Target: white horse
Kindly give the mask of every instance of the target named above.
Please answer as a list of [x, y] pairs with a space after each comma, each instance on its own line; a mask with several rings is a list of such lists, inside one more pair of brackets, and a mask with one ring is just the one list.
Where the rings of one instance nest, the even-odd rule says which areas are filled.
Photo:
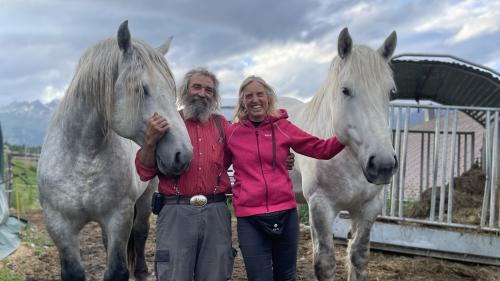
[[373, 224], [383, 205], [383, 185], [389, 183], [392, 175], [396, 172], [398, 164], [391, 140], [388, 118], [389, 95], [395, 86], [388, 62], [394, 51], [396, 44], [396, 33], [394, 32], [387, 38], [381, 48], [377, 51], [365, 46], [352, 45], [352, 40], [346, 28], [339, 34], [338, 47], [338, 57], [334, 58], [326, 82], [320, 91], [306, 104], [287, 98], [280, 99], [280, 105], [288, 108], [292, 120], [306, 131], [323, 138], [335, 135], [347, 146], [342, 152], [329, 161], [318, 160], [298, 155], [295, 168], [291, 175], [294, 182], [294, 190], [299, 193], [301, 189], [308, 203], [313, 245], [313, 260], [316, 279], [321, 281], [334, 280], [336, 267], [332, 224], [341, 210], [348, 210], [352, 220], [351, 231], [352, 235], [348, 247], [349, 280], [366, 280], [366, 268], [368, 259], [370, 232]]
[[[186, 169], [192, 157], [192, 148], [187, 131], [175, 105], [175, 81], [164, 57], [169, 45], [169, 41], [156, 50], [141, 41], [131, 39], [127, 21], [120, 25], [117, 38], [103, 40], [87, 50], [80, 60], [74, 76], [64, 98], [52, 117], [39, 161], [38, 172], [39, 195], [48, 231], [58, 249], [61, 263], [61, 279], [66, 281], [85, 280], [85, 275], [80, 256], [79, 232], [90, 220], [99, 223], [103, 231], [103, 240], [107, 250], [107, 267], [103, 280], [128, 280], [127, 241], [135, 238], [136, 246], [129, 249], [136, 259], [135, 275], [137, 280], [146, 280], [147, 270], [144, 258], [144, 248], [149, 226], [151, 194], [156, 185], [141, 183], [135, 170], [134, 162], [135, 154], [143, 141], [147, 126], [147, 121], [155, 111], [166, 117], [172, 127], [157, 145], [156, 158], [159, 170], [164, 174], [177, 175]], [[134, 204], [136, 213], [134, 221]]]

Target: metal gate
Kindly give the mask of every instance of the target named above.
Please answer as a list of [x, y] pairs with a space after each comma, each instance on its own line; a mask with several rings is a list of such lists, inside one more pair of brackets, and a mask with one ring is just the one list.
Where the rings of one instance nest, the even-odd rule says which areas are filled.
[[[400, 169], [394, 176], [391, 184], [384, 188], [384, 206], [381, 215], [373, 227], [371, 235], [371, 248], [488, 264], [500, 265], [500, 210], [498, 201], [497, 188], [499, 174], [498, 155], [499, 113], [500, 109], [451, 106], [431, 106], [400, 104], [392, 104], [390, 108], [390, 126], [393, 131], [393, 142], [400, 164]], [[334, 226], [334, 235], [341, 242], [346, 242], [349, 226], [348, 213], [342, 213]], [[416, 206], [425, 206], [425, 215], [416, 216], [411, 214]], [[431, 115], [430, 121], [419, 120], [419, 115]], [[463, 177], [458, 177], [466, 172]]]

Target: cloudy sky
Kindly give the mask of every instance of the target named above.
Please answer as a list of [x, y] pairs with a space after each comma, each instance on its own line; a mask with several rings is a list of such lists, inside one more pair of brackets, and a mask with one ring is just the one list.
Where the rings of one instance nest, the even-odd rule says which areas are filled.
[[361, 43], [378, 48], [393, 29], [398, 33], [397, 53], [447, 53], [500, 71], [500, 0], [470, 1], [401, 1], [295, 0], [200, 0], [128, 1], [108, 0], [54, 1], [0, 0], [0, 107], [15, 101], [31, 101], [39, 99], [45, 102], [62, 97], [71, 79], [77, 62], [84, 50], [100, 39], [116, 36], [118, 25], [127, 18], [132, 36], [142, 39], [154, 46], [158, 46], [170, 36], [174, 37], [167, 59], [178, 82], [187, 70], [197, 66], [204, 66], [216, 73], [221, 81], [221, 92], [224, 97], [235, 97], [239, 85], [246, 75], [259, 74], [277, 89], [278, 94], [307, 99], [318, 89], [326, 76], [329, 64], [336, 53], [337, 36], [343, 27], [348, 27], [355, 43]]

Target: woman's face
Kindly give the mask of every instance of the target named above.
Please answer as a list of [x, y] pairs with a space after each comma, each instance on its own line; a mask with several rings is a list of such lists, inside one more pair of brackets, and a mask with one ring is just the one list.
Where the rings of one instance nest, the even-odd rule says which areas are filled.
[[257, 122], [262, 121], [266, 118], [269, 106], [269, 99], [267, 91], [263, 85], [256, 81], [254, 81], [244, 87], [242, 92], [243, 96], [243, 105], [247, 112], [248, 118], [252, 121]]

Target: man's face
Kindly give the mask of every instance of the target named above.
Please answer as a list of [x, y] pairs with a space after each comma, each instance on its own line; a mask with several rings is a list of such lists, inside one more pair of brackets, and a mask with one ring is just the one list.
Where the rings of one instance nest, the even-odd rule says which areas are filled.
[[206, 121], [214, 109], [215, 103], [215, 93], [214, 84], [213, 80], [209, 77], [201, 74], [194, 74], [191, 78], [188, 87], [188, 94], [182, 98], [182, 103], [185, 107], [184, 111], [186, 118], [193, 118], [202, 121]]
[[189, 85], [189, 94], [195, 96], [197, 96], [208, 99], [208, 100], [212, 100], [214, 96], [214, 84], [211, 78], [207, 76], [200, 74], [194, 74], [191, 78]]

